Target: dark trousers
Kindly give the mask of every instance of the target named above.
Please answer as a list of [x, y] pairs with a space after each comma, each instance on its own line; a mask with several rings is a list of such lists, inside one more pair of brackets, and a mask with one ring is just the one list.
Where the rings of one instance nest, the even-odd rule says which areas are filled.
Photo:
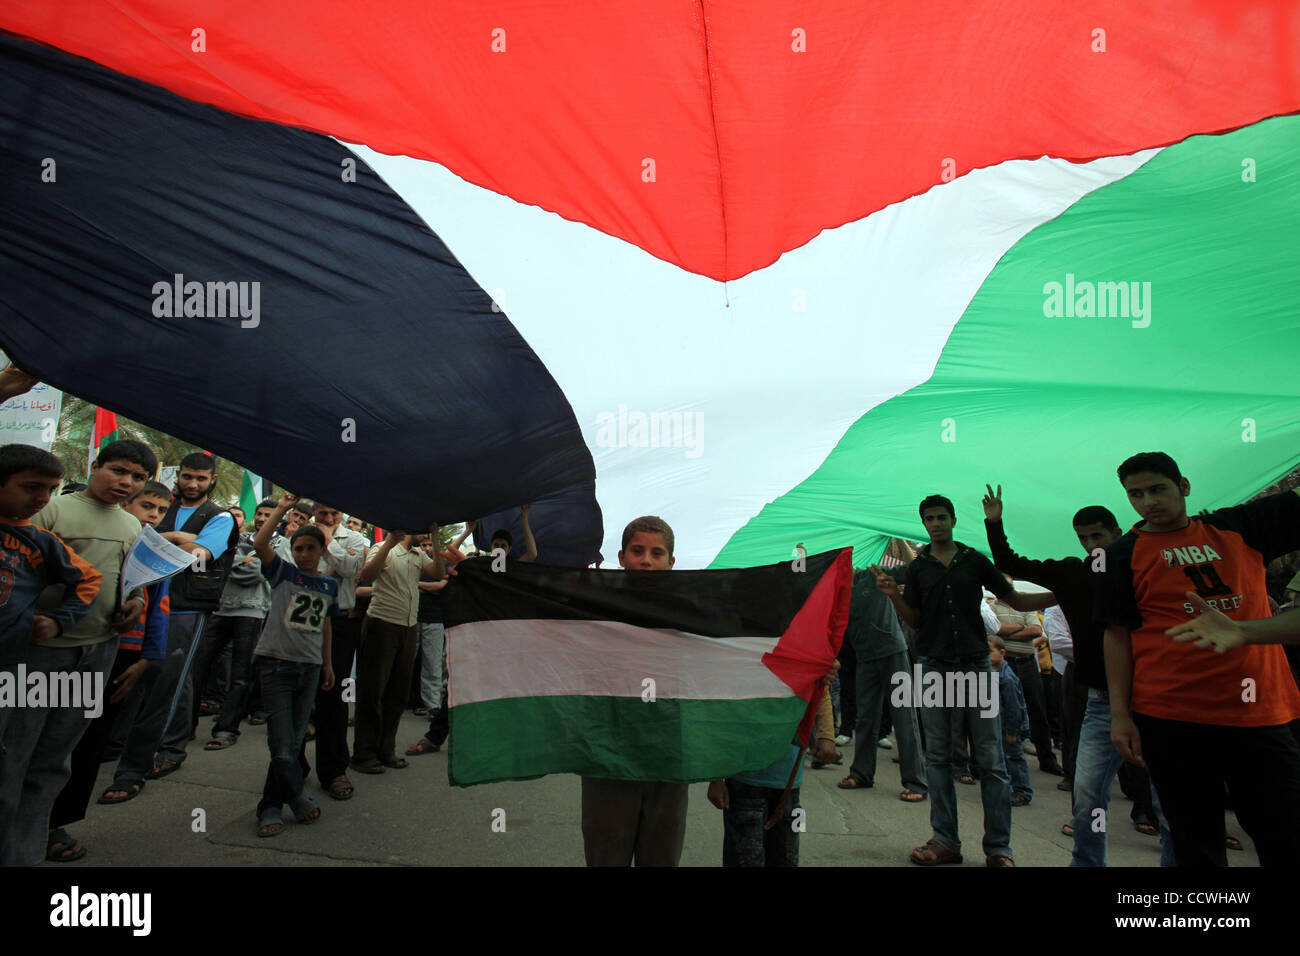
[[852, 735], [857, 723], [856, 654], [851, 642], [846, 639], [842, 644], [838, 659], [842, 666], [838, 674], [840, 683], [840, 705], [839, 722], [836, 729], [839, 734]]
[[1148, 769], [1134, 764], [1125, 763], [1120, 766], [1118, 775], [1121, 791], [1134, 803], [1129, 816], [1135, 824], [1158, 825], [1153, 803]]
[[581, 819], [586, 862], [588, 866], [648, 866], [678, 866], [684, 842], [689, 789], [685, 784], [615, 780], [582, 777]]
[[766, 822], [776, 810], [783, 794], [783, 789], [758, 787], [730, 778], [725, 781], [729, 796], [730, 807], [724, 813], [723, 867], [798, 867], [799, 834], [795, 829], [795, 810], [799, 805], [799, 788], [792, 788], [784, 812], [784, 818], [769, 830], [764, 829]]
[[1021, 682], [1027, 707], [1030, 724], [1030, 738], [1034, 743], [1040, 765], [1045, 761], [1051, 762], [1053, 755], [1051, 730], [1047, 712], [1045, 692], [1036, 655], [1016, 655], [1006, 654], [1005, 661], [1010, 664]]
[[430, 716], [429, 728], [424, 735], [428, 740], [440, 748], [449, 736], [449, 711], [445, 693], [439, 709]]
[[[116, 786], [128, 786], [142, 780], [155, 766], [155, 755], [179, 761], [185, 758], [184, 744], [190, 731], [190, 700], [184, 694], [187, 678], [191, 696], [193, 692], [192, 654], [195, 644], [201, 642], [203, 627], [208, 614], [171, 614], [169, 628], [167, 656], [162, 662], [151, 662], [137, 689], [144, 695], [136, 718], [126, 738], [114, 780]], [[183, 730], [179, 743], [173, 732], [180, 723]], [[179, 752], [168, 748], [179, 744]]]
[[[230, 681], [228, 689], [221, 702], [221, 711], [213, 725], [213, 736], [238, 736], [240, 723], [246, 711], [252, 687], [253, 653], [264, 623], [264, 618], [214, 616], [209, 617], [202, 642], [196, 654], [195, 673], [196, 686], [207, 686], [209, 680], [227, 649], [230, 656]], [[194, 721], [197, 726], [197, 710]]]
[[[332, 619], [331, 642], [331, 663], [335, 676], [335, 686], [329, 691], [317, 691], [315, 709], [316, 730], [315, 749], [318, 780], [326, 789], [331, 781], [346, 773], [350, 757], [348, 745], [348, 703], [344, 698], [345, 683], [350, 679], [363, 621], [362, 617], [337, 617]], [[349, 699], [355, 698], [355, 685], [349, 685]]]
[[416, 626], [400, 626], [367, 615], [363, 623], [357, 668], [357, 694], [353, 760], [364, 763], [394, 760], [396, 746], [396, 733], [409, 691], [417, 641]]
[[[113, 683], [125, 670], [140, 659], [140, 651], [119, 649], [104, 687], [103, 711], [100, 716], [92, 720], [71, 754], [71, 772], [67, 782], [53, 804], [49, 824], [51, 830], [84, 820], [100, 767], [101, 760], [118, 714], [122, 709], [124, 701], [113, 703], [109, 700], [115, 691]], [[137, 684], [129, 696], [133, 696], [139, 688]]]
[[[198, 712], [203, 702], [214, 703], [219, 707], [224, 701], [231, 687], [233, 663], [233, 645], [228, 643], [211, 655], [203, 670], [196, 670], [196, 680], [201, 679], [201, 683], [196, 683], [195, 708], [195, 726], [197, 726]], [[208, 637], [211, 638], [211, 627], [215, 620], [215, 616], [209, 623]]]
[[1063, 695], [1063, 713], [1064, 745], [1062, 749], [1062, 762], [1066, 780], [1073, 781], [1075, 762], [1083, 719], [1088, 699], [1088, 687], [1076, 678], [1074, 663], [1069, 663], [1066, 668], [1062, 683]]
[[1040, 681], [1043, 688], [1047, 719], [1052, 739], [1056, 746], [1063, 750], [1064, 733], [1063, 716], [1063, 677], [1053, 669], [1049, 674], [1040, 674]]
[[1300, 829], [1296, 828], [1295, 814], [1300, 802], [1300, 748], [1287, 725], [1268, 727], [1232, 727], [1167, 720], [1134, 713], [1133, 718], [1141, 737], [1143, 755], [1170, 827], [1178, 867], [1226, 867], [1225, 833], [1226, 786], [1239, 822], [1255, 843], [1261, 866], [1288, 867], [1300, 854]]

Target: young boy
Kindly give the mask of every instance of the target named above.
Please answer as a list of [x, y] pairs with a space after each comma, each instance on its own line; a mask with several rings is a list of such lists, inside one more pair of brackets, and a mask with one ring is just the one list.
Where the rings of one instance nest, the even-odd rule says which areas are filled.
[[262, 797], [257, 809], [259, 837], [270, 837], [283, 831], [282, 807], [287, 802], [300, 823], [311, 823], [320, 817], [320, 807], [303, 792], [304, 776], [301, 753], [317, 687], [327, 691], [335, 685], [331, 661], [331, 634], [329, 616], [337, 613], [338, 581], [317, 571], [326, 545], [323, 533], [310, 525], [299, 527], [289, 541], [294, 564], [285, 563], [272, 549], [271, 537], [282, 516], [298, 502], [297, 495], [283, 494], [271, 518], [254, 535], [253, 545], [271, 589], [271, 605], [263, 632], [254, 650], [254, 666], [259, 675], [263, 701], [270, 711], [267, 727], [271, 759]]
[[[45, 856], [51, 807], [69, 777], [71, 752], [103, 701], [101, 692], [116, 655], [119, 632], [130, 628], [144, 611], [143, 594], [133, 594], [118, 606], [119, 580], [124, 560], [142, 525], [120, 507], [157, 469], [157, 459], [149, 448], [140, 442], [125, 440], [106, 445], [93, 465], [86, 490], [52, 498], [32, 521], [57, 535], [103, 575], [100, 590], [89, 612], [79, 622], [39, 644], [29, 645], [20, 658], [29, 671], [65, 674], [59, 684], [90, 689], [82, 700], [62, 700], [59, 706], [16, 708], [5, 715], [0, 759], [0, 865], [37, 865]], [[65, 599], [61, 589], [52, 589], [38, 599], [37, 614], [51, 614]]]
[[1098, 588], [1096, 618], [1105, 624], [1105, 663], [1110, 692], [1112, 740], [1124, 759], [1146, 765], [1171, 830], [1174, 854], [1178, 867], [1225, 867], [1225, 784], [1240, 822], [1255, 842], [1262, 866], [1285, 866], [1300, 853], [1293, 809], [1300, 804], [1300, 748], [1286, 725], [1300, 717], [1300, 695], [1280, 645], [1245, 645], [1215, 656], [1169, 639], [1165, 632], [1196, 617], [1201, 609], [1187, 597], [1189, 591], [1234, 621], [1269, 618], [1264, 565], [1300, 546], [1300, 499], [1292, 490], [1195, 517], [1186, 514], [1190, 483], [1167, 453], [1151, 452], [1132, 456], [1116, 472], [1141, 522], [1109, 548]]
[[[710, 783], [707, 794], [709, 801], [724, 813], [723, 867], [798, 867], [799, 834], [794, 824], [794, 812], [798, 808], [803, 767], [799, 767], [787, 800], [782, 821], [765, 831], [765, 825], [784, 795], [787, 782], [802, 749], [796, 739], [785, 756], [765, 769], [740, 774]], [[837, 755], [833, 739], [835, 728], [830, 692], [828, 688], [823, 694], [816, 718], [816, 748], [813, 759], [830, 763]], [[838, 660], [830, 676], [839, 668]]]
[[1023, 742], [1029, 735], [1028, 712], [1020, 680], [1013, 667], [1005, 666], [1006, 646], [1002, 637], [994, 635], [989, 637], [990, 661], [994, 671], [998, 674], [1003, 753], [1011, 780], [1012, 792], [1011, 803], [1013, 807], [1030, 805], [1033, 795], [1028, 766], [1023, 749]]
[[[583, 777], [581, 814], [585, 857], [588, 866], [629, 866], [635, 861], [637, 866], [678, 866], [684, 842], [688, 789], [685, 784]], [[668, 571], [674, 566], [674, 534], [669, 525], [659, 517], [645, 516], [634, 520], [625, 527], [617, 560], [625, 570]]]
[[[126, 711], [128, 723], [149, 685], [145, 683], [140, 693], [133, 692], [148, 670], [149, 661], [162, 661], [166, 653], [169, 618], [169, 579], [164, 579], [145, 588], [146, 610], [131, 629], [121, 634], [118, 649], [109, 678], [110, 696], [101, 714], [93, 720], [72, 752], [70, 777], [52, 806], [45, 859], [55, 862], [70, 862], [84, 856], [87, 851], [63, 828], [84, 819], [101, 762], [118, 719]], [[163, 484], [149, 480], [122, 508], [147, 526], [154, 526], [170, 506], [171, 495]], [[125, 800], [139, 793], [135, 789]]]
[[[0, 650], [0, 656], [7, 660], [12, 653], [21, 654], [29, 644], [55, 637], [87, 615], [100, 590], [101, 574], [50, 532], [32, 525], [30, 519], [48, 504], [64, 473], [58, 458], [35, 446], [13, 444], [0, 447]], [[63, 604], [48, 616], [33, 613], [39, 595], [48, 585], [63, 584], [66, 590]]]

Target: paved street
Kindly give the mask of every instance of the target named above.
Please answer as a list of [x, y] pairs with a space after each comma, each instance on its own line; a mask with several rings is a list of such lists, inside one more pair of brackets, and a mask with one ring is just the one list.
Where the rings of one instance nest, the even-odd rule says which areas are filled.
[[[163, 779], [149, 782], [139, 798], [119, 806], [90, 805], [88, 820], [68, 828], [90, 851], [81, 861], [44, 867], [133, 866], [312, 865], [582, 866], [579, 778], [569, 775], [461, 789], [448, 786], [445, 752], [410, 759], [409, 769], [373, 776], [351, 773], [357, 794], [348, 802], [335, 802], [311, 779], [307, 787], [323, 808], [321, 820], [306, 826], [289, 821], [283, 834], [263, 840], [256, 835], [254, 812], [268, 762], [264, 727], [246, 727], [237, 747], [207, 753], [196, 740], [182, 769]], [[835, 788], [843, 769], [805, 770], [802, 798], [807, 824], [800, 848], [802, 866], [907, 866], [907, 851], [929, 838], [929, 803], [905, 804], [897, 799], [899, 771], [890, 751], [880, 751], [876, 788], [849, 792]], [[1032, 770], [1033, 804], [1013, 810], [1013, 849], [1019, 866], [1066, 866], [1071, 842], [1058, 831], [1068, 815], [1069, 796], [1055, 788], [1058, 778]], [[683, 866], [721, 865], [722, 815], [706, 801], [706, 784], [692, 786]], [[1110, 850], [1112, 866], [1155, 867], [1159, 859], [1158, 839], [1137, 833], [1128, 818], [1131, 805], [1115, 786]], [[957, 785], [965, 866], [984, 866], [979, 846], [982, 819], [978, 787]], [[397, 739], [402, 750], [420, 736], [428, 722], [407, 712]], [[1243, 831], [1230, 816], [1229, 832], [1244, 840], [1247, 850], [1228, 854], [1232, 866], [1254, 866], [1258, 862]], [[111, 783], [112, 764], [103, 765], [96, 795]], [[196, 808], [206, 813], [206, 833], [191, 829]], [[494, 810], [504, 810], [505, 832], [493, 832]], [[852, 760], [852, 744], [844, 748], [846, 766]], [[212, 719], [204, 718], [200, 730], [206, 734]]]

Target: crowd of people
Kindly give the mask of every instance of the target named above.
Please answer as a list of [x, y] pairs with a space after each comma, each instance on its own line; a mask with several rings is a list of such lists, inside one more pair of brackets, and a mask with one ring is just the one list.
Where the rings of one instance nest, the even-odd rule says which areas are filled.
[[[1147, 452], [1124, 461], [1117, 475], [1142, 522], [1126, 534], [1106, 507], [1086, 505], [1072, 516], [1082, 555], [1032, 560], [1012, 550], [1004, 524], [1001, 486], [983, 499], [989, 557], [955, 538], [956, 513], [949, 498], [931, 494], [918, 507], [928, 542], [887, 571], [876, 564], [855, 574], [841, 655], [818, 696], [811, 768], [839, 765], [841, 747], [856, 737], [854, 755], [840, 789], [873, 788], [879, 753], [896, 746], [903, 802], [930, 804], [930, 838], [908, 857], [919, 865], [960, 863], [956, 786], [979, 785], [984, 814], [983, 854], [988, 867], [1012, 867], [1011, 817], [1034, 798], [1026, 754], [1072, 794], [1073, 866], [1106, 866], [1109, 798], [1116, 775], [1134, 800], [1133, 824], [1161, 840], [1164, 865], [1226, 866], [1225, 810], [1231, 805], [1265, 865], [1279, 863], [1298, 842], [1288, 816], [1300, 794], [1300, 694], [1284, 648], [1300, 628], [1265, 625], [1278, 608], [1265, 591], [1265, 563], [1300, 547], [1300, 501], [1291, 491], [1196, 517], [1186, 513], [1189, 482], [1168, 455]], [[395, 530], [373, 544], [360, 517], [288, 494], [259, 503], [251, 516], [213, 501], [215, 460], [203, 452], [183, 457], [173, 489], [157, 483], [158, 458], [142, 441], [120, 440], [102, 447], [85, 484], [67, 484], [58, 458], [32, 445], [0, 446], [0, 668], [79, 675], [103, 682], [105, 702], [98, 714], [76, 706], [0, 707], [0, 864], [79, 860], [87, 851], [67, 829], [86, 817], [101, 762], [115, 761], [112, 781], [95, 802], [109, 806], [140, 798], [149, 783], [181, 768], [192, 740], [212, 752], [236, 746], [244, 724], [265, 724], [270, 759], [255, 821], [259, 837], [283, 833], [285, 806], [300, 825], [318, 820], [323, 810], [309, 792], [311, 740], [320, 792], [342, 802], [356, 793], [348, 773], [383, 774], [442, 747], [449, 736], [441, 602], [475, 522], [454, 539]], [[582, 779], [582, 829], [588, 865], [677, 865], [684, 845], [688, 787], [678, 782]], [[722, 812], [724, 866], [797, 866], [804, 748], [794, 739], [779, 761], [708, 784], [708, 800]], [[129, 594], [119, 587], [127, 552], [145, 525], [194, 558], [187, 570]], [[625, 570], [671, 570], [674, 531], [649, 515], [626, 525], [618, 558]], [[397, 737], [402, 712], [412, 706], [430, 721], [426, 734], [399, 753]], [[504, 529], [491, 535], [491, 553], [509, 556], [515, 542]], [[522, 562], [538, 554], [524, 505]]]

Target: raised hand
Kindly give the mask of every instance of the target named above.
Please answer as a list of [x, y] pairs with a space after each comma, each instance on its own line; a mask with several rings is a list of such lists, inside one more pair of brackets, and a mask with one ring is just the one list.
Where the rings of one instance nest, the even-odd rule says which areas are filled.
[[870, 565], [869, 569], [876, 579], [876, 585], [879, 590], [888, 596], [892, 597], [898, 594], [898, 586], [896, 580], [877, 565]]
[[986, 484], [987, 493], [982, 500], [985, 518], [992, 521], [1000, 521], [1003, 513], [1002, 491], [1000, 483], [995, 494], [991, 485]]
[[1195, 642], [1196, 648], [1211, 649], [1220, 654], [1247, 644], [1246, 633], [1236, 622], [1208, 604], [1192, 591], [1187, 591], [1186, 598], [1202, 612], [1200, 616], [1167, 629], [1165, 633], [1179, 643]]

